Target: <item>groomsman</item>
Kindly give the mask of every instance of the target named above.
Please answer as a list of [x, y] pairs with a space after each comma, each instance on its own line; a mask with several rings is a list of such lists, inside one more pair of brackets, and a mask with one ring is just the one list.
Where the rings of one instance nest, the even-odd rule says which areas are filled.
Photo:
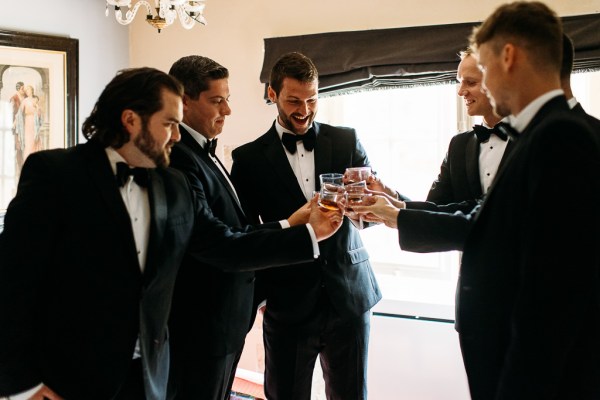
[[[310, 399], [312, 377], [317, 356], [319, 356], [329, 397], [336, 399], [367, 399], [366, 374], [370, 310], [380, 299], [381, 295], [358, 231], [349, 219], [345, 218], [339, 232], [320, 246], [321, 256], [312, 263], [260, 273], [256, 283], [263, 286], [267, 301], [263, 328], [266, 353], [265, 390], [267, 397], [274, 400]], [[319, 173], [344, 173], [346, 168], [368, 166], [369, 161], [354, 129], [338, 127], [314, 122], [318, 107], [318, 72], [312, 61], [301, 53], [289, 53], [282, 56], [272, 68], [268, 91], [269, 99], [276, 105], [278, 114], [270, 129], [259, 138], [233, 151], [232, 177], [247, 216], [253, 221], [279, 221], [306, 202], [319, 187]]]
[[263, 230], [246, 234], [234, 232], [212, 216], [201, 191], [193, 192], [182, 172], [168, 168], [170, 149], [180, 138], [178, 127], [182, 117], [182, 86], [172, 77], [151, 67], [123, 70], [106, 86], [82, 128], [88, 142], [71, 148], [36, 152], [26, 159], [15, 198], [9, 204], [0, 241], [0, 395], [18, 399], [164, 400], [166, 396], [169, 362], [169, 347], [167, 323], [177, 271], [184, 254], [191, 252], [199, 261], [231, 270], [244, 270], [311, 261], [319, 253], [315, 240], [329, 238], [340, 224], [340, 215], [328, 215], [313, 208], [308, 225], [281, 230]]
[[[228, 400], [247, 331], [253, 322], [255, 314], [253, 304], [255, 271], [224, 271], [219, 267], [199, 262], [190, 254], [184, 258], [176, 283], [170, 320], [171, 342], [172, 352], [169, 397], [177, 399], [210, 400]], [[179, 127], [182, 139], [173, 146], [170, 165], [184, 173], [193, 187], [203, 193], [213, 214], [227, 225], [240, 228], [247, 225], [248, 221], [240, 205], [239, 199], [227, 170], [216, 154], [217, 138], [222, 132], [226, 118], [231, 114], [229, 100], [228, 69], [206, 57], [193, 55], [181, 58], [172, 65], [169, 73], [184, 85], [183, 106], [183, 119]], [[290, 219], [257, 226], [262, 229], [270, 228], [275, 229], [306, 223], [311, 209], [305, 204]]]

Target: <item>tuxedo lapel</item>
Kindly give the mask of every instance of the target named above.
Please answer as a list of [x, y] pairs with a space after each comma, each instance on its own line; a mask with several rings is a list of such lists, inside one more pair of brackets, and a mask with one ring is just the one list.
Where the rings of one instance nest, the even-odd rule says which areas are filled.
[[510, 138], [508, 139], [507, 140], [507, 144], [499, 165], [498, 170], [500, 170], [505, 163], [509, 156], [515, 144], [514, 140]]
[[199, 155], [207, 152], [201, 146], [184, 127], [180, 125], [181, 142], [190, 148], [194, 153], [195, 154]]
[[319, 176], [320, 174], [332, 172], [332, 152], [333, 150], [331, 138], [327, 134], [321, 130], [320, 124], [315, 122], [314, 127], [316, 135], [316, 144], [314, 149], [315, 177], [315, 190], [319, 190], [320, 182]]
[[232, 184], [227, 179], [231, 182], [231, 178], [228, 173], [225, 167], [221, 162], [219, 158], [215, 156], [216, 161], [218, 162], [222, 169], [222, 172], [218, 167], [211, 158], [206, 152], [200, 153], [200, 157], [205, 163], [213, 172], [221, 184], [221, 186], [227, 191], [229, 195], [237, 206], [239, 214], [244, 215], [241, 205], [237, 196], [233, 189]]
[[[221, 162], [219, 158], [215, 156], [215, 158], [221, 167], [222, 171], [217, 167], [209, 155], [191, 135], [186, 129], [180, 126], [180, 130], [182, 138], [181, 141], [191, 149], [193, 153], [203, 161], [214, 174], [220, 182], [222, 187], [226, 189], [229, 195], [233, 200], [237, 207], [238, 212], [241, 216], [245, 216], [238, 198], [233, 188], [231, 183], [227, 181], [227, 179], [231, 180], [226, 168]], [[227, 178], [225, 177], [223, 173], [227, 174]]]
[[116, 240], [129, 244], [131, 260], [129, 264], [135, 266], [138, 273], [140, 272], [136, 250], [133, 232], [128, 212], [121, 196], [105, 150], [94, 142], [89, 142], [84, 145], [86, 154], [85, 160], [87, 164], [89, 176], [98, 189], [101, 197], [107, 205], [107, 208], [114, 217], [113, 221], [116, 226], [115, 233], [121, 237]]
[[479, 172], [479, 162], [480, 144], [473, 132], [468, 139], [465, 152], [465, 157], [466, 171], [469, 188], [475, 198], [479, 198], [483, 194], [482, 191], [481, 182]]
[[157, 267], [154, 261], [160, 259], [155, 253], [161, 249], [161, 244], [163, 241], [168, 215], [166, 195], [163, 179], [154, 169], [149, 169], [149, 178], [148, 192], [150, 208], [150, 232], [148, 242], [148, 247], [146, 260], [146, 264], [144, 270], [144, 282], [149, 283], [157, 273]]
[[306, 202], [306, 199], [299, 185], [295, 175], [291, 167], [274, 125], [266, 134], [264, 140], [265, 147], [264, 152], [266, 158], [273, 167], [272, 169], [276, 175], [276, 179], [284, 185], [295, 198], [302, 199], [302, 203]]

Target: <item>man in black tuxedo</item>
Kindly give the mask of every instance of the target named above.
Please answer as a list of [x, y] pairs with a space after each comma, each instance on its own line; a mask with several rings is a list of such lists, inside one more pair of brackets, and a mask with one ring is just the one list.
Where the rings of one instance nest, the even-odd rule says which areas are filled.
[[179, 138], [178, 125], [181, 120], [183, 87], [174, 78], [150, 67], [121, 71], [105, 88], [82, 129], [89, 142], [71, 148], [38, 152], [28, 157], [21, 176], [17, 193], [8, 208], [0, 243], [0, 396], [20, 394], [25, 399], [165, 399], [169, 364], [169, 352], [167, 322], [176, 273], [187, 248], [201, 261], [232, 270], [305, 262], [315, 257], [315, 239], [327, 238], [335, 227], [322, 213], [311, 212], [311, 225], [276, 231], [265, 230], [247, 234], [235, 233], [212, 216], [200, 192], [197, 197], [181, 172], [168, 168], [170, 148]]
[[457, 79], [459, 83], [458, 95], [463, 97], [468, 115], [473, 116], [483, 116], [483, 124], [474, 126], [472, 130], [457, 134], [451, 139], [447, 154], [441, 166], [439, 175], [432, 185], [426, 200], [438, 204], [445, 204], [466, 201], [474, 201], [481, 198], [491, 185], [497, 171], [508, 156], [513, 144], [501, 130], [494, 126], [502, 119], [495, 114], [487, 96], [482, 92], [481, 87], [482, 74], [477, 65], [477, 60], [469, 48], [460, 54], [461, 59], [457, 72]]
[[[412, 201], [404, 202], [394, 198], [396, 192], [377, 179], [369, 185], [372, 189], [393, 196], [386, 199], [379, 199], [377, 207], [381, 217], [370, 218], [365, 216], [366, 220], [384, 222], [387, 226], [398, 229], [400, 246], [404, 251], [423, 252], [430, 252], [454, 250], [462, 250], [467, 236], [477, 213], [477, 207], [481, 200], [475, 197], [469, 201], [467, 174], [463, 169], [469, 164], [473, 167], [474, 163], [460, 163], [461, 157], [450, 157], [450, 153], [459, 154], [454, 150], [463, 148], [451, 144], [447, 159], [455, 158], [454, 168], [445, 168], [446, 161], [442, 166], [442, 171], [439, 181], [453, 182], [439, 187], [453, 188], [460, 188], [460, 193], [455, 196], [453, 201], [447, 204], [436, 196], [432, 198], [431, 195], [438, 189], [435, 182], [427, 202]], [[581, 105], [574, 96], [571, 86], [571, 75], [573, 70], [574, 52], [574, 46], [569, 36], [563, 33], [562, 63], [560, 73], [560, 84], [569, 105], [574, 115], [581, 117], [590, 125], [595, 132], [600, 133], [600, 121], [594, 117], [586, 113]], [[514, 141], [510, 140], [508, 144], [501, 164], [505, 161]], [[443, 200], [451, 200], [451, 194], [449, 190], [445, 190], [446, 195]], [[471, 188], [473, 195], [479, 186], [471, 184]], [[503, 123], [498, 123], [497, 128], [504, 131]], [[465, 134], [459, 134], [452, 140], [454, 141]], [[406, 209], [402, 213], [398, 214], [399, 209]], [[459, 81], [461, 75], [459, 67]], [[437, 199], [438, 204], [434, 204]]]
[[574, 47], [572, 41], [567, 34], [563, 34], [563, 57], [560, 74], [561, 86], [564, 91], [570, 107], [572, 111], [587, 120], [587, 121], [591, 126], [593, 130], [600, 134], [600, 120], [587, 113], [575, 97], [571, 88], [571, 75], [573, 70], [574, 56]]
[[[600, 268], [598, 253], [600, 242], [600, 212], [597, 205], [600, 200], [600, 146], [597, 134], [586, 121], [570, 109], [560, 83], [562, 29], [560, 21], [554, 12], [540, 2], [514, 2], [500, 7], [474, 32], [472, 39], [484, 77], [483, 83], [498, 114], [515, 116], [510, 119], [517, 141], [509, 159], [497, 176], [480, 209], [469, 214], [474, 222], [465, 242], [457, 295], [457, 327], [471, 393], [473, 400], [504, 399], [599, 399], [600, 395]], [[555, 200], [557, 193], [577, 201], [577, 214], [564, 215]], [[378, 204], [380, 216], [393, 215], [391, 205], [383, 205], [380, 197]], [[401, 210], [396, 216], [399, 227], [411, 210]]]
[[[257, 284], [264, 288], [266, 300], [263, 329], [266, 354], [265, 387], [267, 398], [274, 400], [310, 399], [312, 377], [316, 358], [320, 356], [328, 398], [349, 400], [366, 398], [366, 373], [370, 310], [380, 299], [381, 295], [358, 231], [349, 219], [345, 218], [339, 232], [320, 246], [322, 256], [310, 264], [263, 272], [257, 277]], [[343, 173], [347, 167], [369, 166], [368, 158], [353, 129], [332, 126], [314, 122], [318, 100], [318, 73], [312, 61], [300, 53], [289, 53], [282, 56], [272, 68], [268, 91], [269, 99], [277, 105], [278, 117], [267, 133], [257, 139], [234, 150], [233, 157], [232, 177], [246, 214], [253, 221], [279, 221], [306, 202], [318, 187], [318, 176], [323, 173]]]
[[[171, 365], [169, 389], [169, 398], [203, 400], [224, 400], [229, 399], [236, 368], [244, 343], [246, 334], [254, 319], [253, 297], [255, 276], [254, 271], [226, 272], [215, 266], [199, 264], [191, 254], [184, 258], [177, 278], [170, 321]], [[229, 226], [242, 227], [248, 224], [227, 170], [215, 153], [217, 138], [222, 132], [225, 119], [231, 112], [229, 101], [228, 69], [206, 57], [193, 55], [181, 58], [172, 65], [169, 73], [184, 85], [183, 108], [183, 119], [180, 125], [181, 141], [173, 146], [170, 166], [183, 171], [193, 187], [203, 192], [214, 215]], [[307, 222], [309, 210], [304, 204], [300, 212], [295, 214], [285, 223], [287, 227]], [[281, 223], [276, 222], [263, 225], [259, 228], [281, 229]]]

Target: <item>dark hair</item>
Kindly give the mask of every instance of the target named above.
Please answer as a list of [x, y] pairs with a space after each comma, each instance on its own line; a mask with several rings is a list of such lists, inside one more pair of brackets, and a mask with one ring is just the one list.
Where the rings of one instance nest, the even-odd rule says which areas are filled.
[[83, 124], [82, 129], [83, 134], [88, 140], [93, 139], [97, 141], [105, 147], [111, 146], [118, 149], [129, 140], [129, 135], [121, 123], [121, 115], [124, 110], [128, 109], [133, 111], [139, 115], [145, 124], [150, 116], [162, 109], [162, 91], [167, 90], [179, 96], [183, 96], [183, 87], [177, 80], [165, 73], [153, 68], [144, 67], [120, 70], [117, 74], [105, 88], [96, 103], [90, 115]]
[[475, 28], [470, 39], [472, 47], [477, 47], [489, 41], [493, 51], [497, 54], [507, 42], [511, 42], [526, 49], [529, 54], [533, 55], [531, 61], [537, 68], [544, 69], [548, 67], [559, 71], [562, 60], [562, 24], [555, 12], [541, 2], [532, 2], [518, 1], [500, 6], [480, 26]]
[[16, 90], [20, 90], [20, 88], [24, 86], [24, 83], [21, 81], [20, 81], [16, 83]]
[[291, 78], [306, 83], [318, 80], [318, 71], [311, 59], [298, 52], [290, 52], [280, 57], [272, 67], [269, 80], [270, 86], [278, 96], [282, 87], [284, 78]]
[[563, 50], [562, 54], [563, 56], [561, 68], [560, 72], [560, 76], [561, 80], [570, 79], [571, 74], [573, 70], [574, 54], [574, 47], [571, 39], [565, 34], [563, 34]]
[[210, 81], [228, 78], [229, 74], [228, 70], [220, 64], [209, 58], [192, 54], [191, 56], [182, 57], [171, 66], [169, 74], [175, 77], [183, 84], [186, 95], [195, 100], [197, 99], [201, 92], [208, 90]]

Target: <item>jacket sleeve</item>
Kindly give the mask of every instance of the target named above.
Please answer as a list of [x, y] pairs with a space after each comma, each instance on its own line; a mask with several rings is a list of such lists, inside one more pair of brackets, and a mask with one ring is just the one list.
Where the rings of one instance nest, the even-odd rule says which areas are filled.
[[28, 157], [22, 170], [16, 195], [9, 205], [5, 218], [4, 230], [0, 235], [0, 336], [0, 396], [15, 394], [33, 387], [41, 382], [37, 356], [39, 352], [37, 348], [40, 339], [35, 333], [45, 328], [38, 316], [43, 305], [42, 290], [45, 275], [51, 273], [51, 269], [56, 267], [51, 257], [54, 238], [60, 236], [58, 232], [60, 209], [56, 193], [60, 191], [59, 184], [53, 177], [58, 175], [42, 153], [34, 153]]
[[403, 250], [421, 253], [462, 250], [479, 208], [479, 206], [474, 207], [470, 202], [456, 203], [443, 206], [438, 206], [430, 202], [407, 202], [407, 208], [399, 211], [397, 222], [400, 246]]
[[450, 166], [450, 156], [453, 150], [453, 145], [455, 142], [455, 138], [453, 138], [450, 143], [447, 153], [440, 167], [440, 173], [433, 183], [427, 196], [426, 200], [438, 204], [446, 204], [454, 201], [454, 197], [452, 183], [452, 178]]

